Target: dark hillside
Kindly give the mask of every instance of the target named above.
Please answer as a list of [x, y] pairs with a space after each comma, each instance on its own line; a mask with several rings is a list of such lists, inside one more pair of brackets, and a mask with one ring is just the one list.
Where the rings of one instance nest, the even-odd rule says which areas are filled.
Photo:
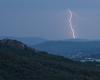
[[69, 59], [64, 58], [64, 57], [53, 55], [51, 55], [45, 52], [38, 51], [34, 49], [32, 49], [28, 47], [22, 43], [18, 41], [14, 40], [0, 40], [0, 80], [100, 80], [100, 65], [95, 63], [84, 63], [84, 64], [79, 62], [75, 62]]

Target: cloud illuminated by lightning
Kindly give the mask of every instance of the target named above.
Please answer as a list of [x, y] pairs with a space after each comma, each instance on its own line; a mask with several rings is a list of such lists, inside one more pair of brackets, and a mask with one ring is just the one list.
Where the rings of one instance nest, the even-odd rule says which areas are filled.
[[68, 11], [70, 15], [69, 22], [69, 26], [71, 30], [73, 39], [76, 39], [75, 31], [73, 27], [72, 21], [73, 17], [73, 14], [71, 10], [69, 8]]

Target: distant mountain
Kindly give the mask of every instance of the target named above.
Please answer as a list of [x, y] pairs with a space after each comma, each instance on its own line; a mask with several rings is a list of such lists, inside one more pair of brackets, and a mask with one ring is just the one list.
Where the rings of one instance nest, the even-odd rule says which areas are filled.
[[59, 41], [49, 41], [42, 43], [39, 44], [32, 47], [39, 49], [40, 50], [46, 51], [50, 53], [54, 53], [58, 55], [64, 56], [72, 58], [80, 57], [87, 56], [95, 54], [100, 54], [100, 41], [96, 41], [84, 40], [79, 39], [77, 40], [73, 40]]
[[100, 80], [100, 68], [99, 63], [85, 63], [75, 62], [69, 59], [59, 56], [49, 54], [45, 52], [38, 51], [29, 47], [21, 42], [17, 41], [18, 40], [2, 39], [4, 40], [0, 40], [0, 80]]
[[42, 38], [36, 37], [18, 37], [6, 36], [0, 36], [0, 39], [14, 39], [22, 42], [30, 46], [34, 45], [47, 41], [47, 40]]
[[79, 41], [82, 42], [83, 41], [87, 41], [85, 42], [89, 41], [93, 41], [92, 40], [84, 39], [68, 39], [65, 41], [75, 41], [73, 42], [77, 41], [75, 42]]

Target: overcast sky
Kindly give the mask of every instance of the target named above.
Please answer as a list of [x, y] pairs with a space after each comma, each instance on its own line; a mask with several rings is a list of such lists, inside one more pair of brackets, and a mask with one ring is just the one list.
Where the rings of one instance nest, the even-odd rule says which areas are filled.
[[70, 34], [70, 30], [67, 19], [65, 18], [68, 18], [68, 11], [69, 7], [72, 11], [74, 16], [73, 15], [74, 21], [73, 19], [74, 27], [74, 28], [78, 37], [78, 38], [91, 39], [100, 39], [100, 0], [0, 0], [0, 36], [15, 36], [24, 37], [26, 36], [33, 37], [35, 36], [50, 39], [67, 39], [71, 38]]

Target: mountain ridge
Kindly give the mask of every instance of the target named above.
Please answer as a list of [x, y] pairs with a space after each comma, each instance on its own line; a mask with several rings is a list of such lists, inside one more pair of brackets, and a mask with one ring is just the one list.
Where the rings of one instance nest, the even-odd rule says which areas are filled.
[[72, 40], [73, 41], [68, 40], [66, 41], [48, 41], [43, 43], [37, 44], [39, 45], [34, 45], [33, 47], [40, 50], [46, 51], [50, 53], [55, 53], [55, 54], [67, 57], [79, 57], [88, 56], [94, 54], [99, 54], [100, 50], [100, 41], [91, 40], [87, 40], [83, 41], [84, 40], [81, 41], [77, 40], [79, 41], [74, 40], [76, 41]]
[[0, 39], [12, 39], [20, 41], [28, 45], [29, 46], [35, 45], [46, 41], [48, 40], [43, 38], [37, 37], [19, 37], [7, 36], [0, 36]]
[[[0, 44], [1, 43], [4, 45], [0, 45], [0, 80], [76, 80], [99, 80], [100, 78], [100, 69], [99, 64], [95, 63], [84, 63], [76, 62], [64, 57], [55, 55], [49, 54], [46, 52], [38, 51], [29, 47], [26, 48], [16, 47], [16, 44], [18, 44], [17, 46], [21, 45], [25, 45], [24, 44], [18, 41], [14, 40], [0, 40]], [[13, 42], [13, 47], [12, 45]], [[22, 44], [19, 44], [20, 43]]]

